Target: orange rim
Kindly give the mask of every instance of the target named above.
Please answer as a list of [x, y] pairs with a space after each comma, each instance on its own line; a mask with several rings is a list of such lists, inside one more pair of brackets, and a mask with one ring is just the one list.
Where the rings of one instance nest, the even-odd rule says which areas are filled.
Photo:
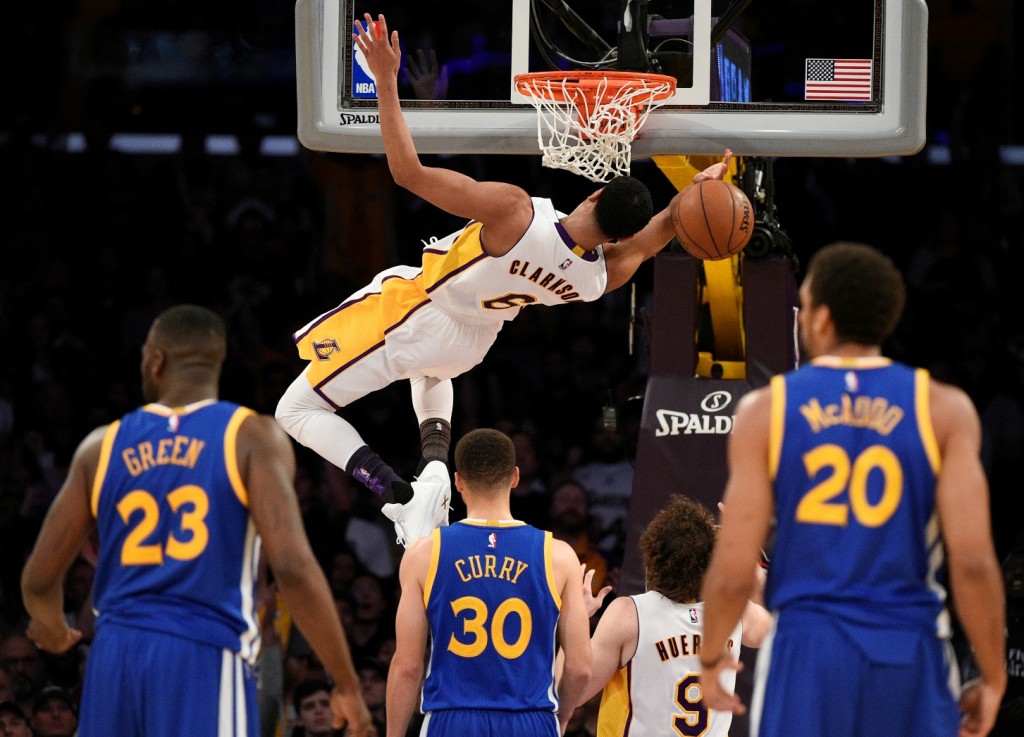
[[[623, 89], [650, 89], [652, 94], [646, 102], [665, 100], [675, 92], [677, 80], [671, 76], [651, 73], [595, 70], [567, 70], [516, 74], [515, 81], [517, 91], [527, 97], [539, 96], [557, 102], [572, 102], [582, 96], [590, 102], [597, 102]], [[534, 87], [534, 83], [546, 81], [558, 83]]]

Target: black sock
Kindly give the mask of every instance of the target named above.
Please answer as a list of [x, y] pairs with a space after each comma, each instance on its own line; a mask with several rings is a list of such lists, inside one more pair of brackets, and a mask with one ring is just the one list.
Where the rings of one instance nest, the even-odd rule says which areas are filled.
[[[353, 454], [348, 463], [345, 470], [354, 478], [359, 481], [376, 494], [383, 497], [384, 501], [388, 503], [394, 503], [396, 494], [394, 488], [398, 484], [403, 484], [409, 488], [409, 499], [412, 495], [412, 489], [396, 472], [373, 451], [369, 447], [364, 445]], [[398, 496], [403, 495], [399, 489]]]
[[421, 449], [422, 459], [420, 464], [421, 468], [431, 461], [438, 460], [447, 465], [452, 432], [450, 423], [442, 418], [432, 418], [420, 423]]

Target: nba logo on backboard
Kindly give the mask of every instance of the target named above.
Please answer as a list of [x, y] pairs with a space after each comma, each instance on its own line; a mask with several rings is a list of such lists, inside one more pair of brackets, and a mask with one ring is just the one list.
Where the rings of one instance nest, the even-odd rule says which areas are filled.
[[353, 98], [376, 99], [376, 92], [375, 81], [365, 57], [357, 45], [353, 45], [352, 84], [351, 94]]

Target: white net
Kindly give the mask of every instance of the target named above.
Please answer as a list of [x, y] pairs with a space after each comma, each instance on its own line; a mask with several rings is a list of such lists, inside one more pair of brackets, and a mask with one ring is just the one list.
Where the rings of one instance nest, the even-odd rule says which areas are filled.
[[574, 83], [574, 78], [530, 78], [518, 80], [520, 92], [528, 96], [538, 113], [538, 143], [543, 155], [542, 165], [551, 168], [567, 170], [596, 182], [605, 182], [615, 176], [630, 174], [631, 144], [652, 110], [662, 105], [674, 90], [674, 83], [659, 77], [650, 79], [638, 76], [627, 83], [610, 83], [607, 77], [599, 77], [589, 91]]

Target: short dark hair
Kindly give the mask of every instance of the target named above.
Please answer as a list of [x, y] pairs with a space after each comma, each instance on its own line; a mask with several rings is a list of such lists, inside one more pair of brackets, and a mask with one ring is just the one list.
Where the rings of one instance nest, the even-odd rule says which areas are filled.
[[510, 437], [504, 433], [494, 429], [481, 428], [470, 431], [459, 440], [455, 449], [455, 466], [457, 471], [469, 484], [484, 487], [491, 487], [511, 482], [515, 467], [515, 446]]
[[838, 339], [868, 345], [881, 345], [894, 331], [902, 315], [906, 297], [906, 290], [902, 274], [890, 258], [874, 247], [860, 243], [836, 242], [822, 248], [813, 254], [808, 264], [807, 275], [812, 306], [828, 305]]
[[24, 712], [18, 704], [13, 701], [0, 702], [0, 714], [10, 714], [18, 717], [27, 723], [27, 718]]
[[651, 195], [646, 185], [632, 176], [619, 176], [608, 182], [604, 187], [596, 203], [594, 211], [597, 224], [604, 235], [611, 239], [616, 239], [630, 236], [638, 232], [649, 223], [653, 215], [653, 207]]
[[207, 348], [210, 343], [224, 344], [226, 340], [226, 330], [225, 323], [219, 315], [206, 307], [190, 304], [181, 304], [169, 308], [160, 313], [154, 321], [152, 327], [153, 331], [161, 340], [179, 348]]
[[682, 495], [674, 494], [646, 527], [639, 540], [648, 589], [657, 591], [675, 602], [698, 601], [703, 578], [709, 564], [716, 537], [715, 520], [709, 510], [700, 503]]
[[301, 707], [302, 701], [319, 692], [323, 691], [330, 695], [332, 690], [331, 684], [325, 680], [319, 679], [307, 679], [296, 685], [293, 692], [292, 702], [297, 712]]

